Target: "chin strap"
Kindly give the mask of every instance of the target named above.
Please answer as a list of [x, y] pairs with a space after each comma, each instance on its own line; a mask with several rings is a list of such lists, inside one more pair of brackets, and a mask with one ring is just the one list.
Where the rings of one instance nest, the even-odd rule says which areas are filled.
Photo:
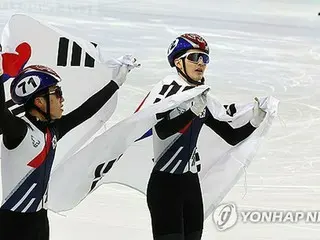
[[39, 113], [43, 115], [48, 122], [48, 123], [52, 122], [51, 116], [50, 113], [50, 103], [49, 94], [45, 95], [44, 97], [47, 103], [46, 112], [42, 111], [39, 107], [37, 107], [34, 103], [32, 107], [38, 111]]
[[185, 62], [185, 58], [182, 59], [183, 64], [183, 68], [184, 72], [178, 68], [176, 66], [176, 68], [179, 74], [180, 73], [185, 79], [185, 80], [191, 84], [196, 85], [196, 86], [203, 85], [205, 80], [204, 77], [200, 80], [202, 81], [196, 81], [192, 79], [187, 75], [186, 71]]

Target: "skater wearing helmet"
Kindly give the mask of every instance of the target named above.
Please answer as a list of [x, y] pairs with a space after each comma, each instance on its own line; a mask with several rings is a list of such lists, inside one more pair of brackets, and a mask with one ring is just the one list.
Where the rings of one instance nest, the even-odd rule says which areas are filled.
[[[57, 142], [68, 132], [94, 115], [108, 101], [124, 82], [129, 69], [129, 65], [120, 63], [113, 73], [113, 78], [109, 83], [76, 109], [66, 115], [62, 115], [64, 99], [59, 83], [61, 79], [57, 73], [48, 67], [37, 65], [28, 66], [18, 74], [13, 80], [10, 87], [11, 97], [13, 102], [25, 108], [25, 115], [21, 117], [14, 116], [5, 106], [5, 95], [3, 82], [0, 80], [0, 129], [3, 135], [3, 142], [1, 152], [2, 202], [0, 208], [0, 239], [49, 240], [49, 224], [47, 214], [48, 184], [50, 177], [50, 172], [54, 161]], [[136, 60], [132, 59], [133, 65]]]
[[[220, 121], [214, 118], [206, 107], [206, 93], [196, 96], [191, 102], [185, 102], [178, 107], [168, 112], [157, 114], [160, 120], [153, 128], [153, 134], [154, 166], [147, 186], [147, 202], [151, 216], [153, 236], [155, 240], [197, 240], [201, 239], [203, 228], [204, 215], [202, 194], [198, 174], [201, 169], [200, 160], [197, 148], [198, 136], [204, 123], [228, 143], [233, 146], [244, 140], [255, 130], [264, 119], [265, 113], [261, 110], [256, 108], [253, 119], [241, 127], [233, 128], [226, 122]], [[169, 76], [162, 80], [162, 89], [153, 89], [150, 94], [152, 103], [155, 103], [166, 97], [176, 94], [201, 85], [205, 82], [204, 74], [210, 59], [209, 54], [209, 47], [205, 39], [196, 34], [184, 34], [176, 38], [169, 47], [167, 55], [170, 66], [176, 68], [177, 74]]]

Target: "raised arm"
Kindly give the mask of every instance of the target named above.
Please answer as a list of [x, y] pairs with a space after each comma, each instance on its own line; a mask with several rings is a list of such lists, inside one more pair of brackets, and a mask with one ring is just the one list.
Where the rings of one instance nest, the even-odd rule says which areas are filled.
[[115, 60], [110, 60], [113, 65], [112, 79], [108, 84], [95, 94], [89, 98], [89, 99], [76, 109], [64, 116], [60, 119], [55, 121], [55, 126], [59, 134], [59, 139], [63, 137], [66, 133], [72, 129], [85, 121], [90, 118], [102, 108], [125, 81], [127, 73], [132, 69], [141, 65], [136, 63], [136, 59], [131, 57], [130, 55], [126, 55]]
[[19, 145], [25, 136], [27, 131], [27, 125], [25, 121], [24, 121], [20, 118], [13, 115], [9, 110], [6, 105], [5, 98], [4, 84], [2, 80], [2, 77], [0, 77], [0, 133], [3, 134], [3, 142], [5, 146], [9, 149], [13, 149]]
[[59, 133], [59, 138], [63, 137], [66, 133], [83, 122], [90, 118], [103, 107], [104, 104], [108, 102], [108, 101], [119, 88], [116, 82], [111, 81], [108, 84], [95, 94], [92, 96], [79, 107], [68, 114], [64, 116], [60, 119], [55, 121], [55, 125]]

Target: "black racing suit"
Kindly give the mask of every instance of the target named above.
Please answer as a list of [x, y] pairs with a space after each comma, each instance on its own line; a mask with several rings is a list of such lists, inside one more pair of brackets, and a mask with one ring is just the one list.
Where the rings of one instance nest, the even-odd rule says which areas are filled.
[[[49, 226], [47, 214], [47, 210], [43, 208], [38, 211], [31, 205], [27, 212], [23, 212], [18, 208], [14, 211], [10, 210], [13, 204], [19, 200], [19, 191], [22, 190], [21, 186], [25, 185], [30, 181], [35, 181], [41, 186], [34, 194], [37, 205], [45, 193], [50, 176], [51, 169], [54, 158], [54, 151], [51, 149], [47, 154], [47, 158], [34, 172], [33, 176], [26, 176], [25, 181], [18, 187], [16, 191], [9, 199], [9, 200], [0, 207], [0, 239], [21, 240], [45, 240], [49, 239]], [[25, 114], [26, 118], [32, 122], [36, 127], [44, 133], [49, 131], [59, 140], [68, 132], [94, 115], [112, 96], [119, 88], [116, 82], [112, 81], [104, 87], [75, 110], [50, 123], [39, 121], [28, 113]], [[7, 149], [14, 150], [23, 140], [27, 132], [28, 126], [27, 122], [20, 118], [13, 115], [8, 109], [5, 103], [5, 95], [3, 83], [0, 80], [0, 130], [3, 135], [3, 143]]]
[[199, 117], [194, 114], [190, 109], [173, 118], [168, 117], [170, 113], [168, 112], [166, 117], [162, 115], [163, 119], [155, 126], [153, 134], [157, 134], [158, 138], [164, 141], [175, 134], [179, 133], [172, 143], [167, 146], [156, 162], [150, 177], [147, 190], [147, 201], [151, 216], [152, 222], [153, 235], [155, 240], [200, 240], [202, 235], [204, 217], [203, 212], [203, 203], [201, 190], [198, 175], [200, 169], [200, 165], [196, 166], [196, 173], [187, 169], [194, 153], [196, 162], [200, 162], [199, 155], [195, 151], [198, 138], [201, 129], [204, 123], [231, 145], [236, 145], [250, 135], [256, 129], [249, 122], [240, 128], [233, 128], [226, 122], [219, 121], [213, 117], [208, 109], [206, 108], [203, 115]]

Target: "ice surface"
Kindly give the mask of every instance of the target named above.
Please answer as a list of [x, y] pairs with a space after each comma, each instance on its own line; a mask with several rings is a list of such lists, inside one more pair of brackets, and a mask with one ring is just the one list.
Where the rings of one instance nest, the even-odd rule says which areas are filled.
[[[0, 4], [0, 26], [1, 28], [13, 13], [26, 13], [85, 39], [98, 42], [112, 58], [128, 53], [134, 54], [142, 64], [142, 68], [131, 73], [127, 82], [120, 91], [120, 101], [116, 113], [106, 125], [108, 127], [132, 113], [151, 86], [168, 74], [173, 73], [166, 60], [166, 48], [177, 35], [186, 32], [195, 32], [204, 36], [210, 44], [212, 60], [206, 73], [207, 82], [212, 86], [217, 98], [226, 103], [251, 101], [254, 96], [272, 95], [280, 100], [279, 118], [275, 123], [264, 145], [248, 170], [246, 176], [247, 190], [245, 190], [243, 177], [222, 202], [234, 201], [240, 209], [316, 210], [320, 208], [320, 149], [319, 145], [320, 95], [320, 30], [319, 1], [287, 0], [245, 0], [241, 1], [221, 0], [174, 1], [168, 0], [81, 0], [77, 1], [23, 0], [2, 0]], [[152, 239], [149, 214], [144, 196], [124, 187], [113, 185], [107, 185], [100, 188], [75, 209], [64, 216], [50, 213], [51, 231], [51, 240], [75, 239]], [[300, 223], [296, 224], [238, 224], [228, 231], [218, 232], [210, 218], [206, 220], [203, 239], [272, 239], [276, 240], [319, 239], [320, 230], [318, 225]]]

